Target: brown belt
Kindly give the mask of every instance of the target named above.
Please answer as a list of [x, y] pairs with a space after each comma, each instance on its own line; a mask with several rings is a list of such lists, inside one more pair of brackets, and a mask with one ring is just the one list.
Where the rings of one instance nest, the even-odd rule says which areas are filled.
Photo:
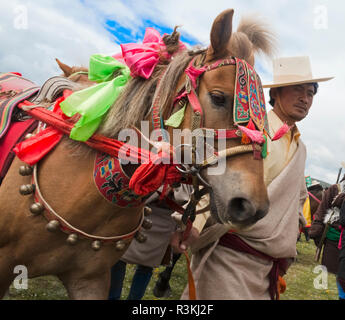
[[278, 286], [277, 286], [279, 274], [280, 269], [285, 273], [287, 269], [288, 265], [287, 259], [283, 258], [277, 259], [272, 257], [253, 248], [244, 241], [238, 236], [232, 232], [228, 232], [223, 236], [220, 239], [218, 244], [236, 251], [251, 254], [257, 257], [273, 262], [272, 268], [269, 274], [270, 285], [269, 286], [269, 292], [272, 300], [278, 300], [279, 298]]

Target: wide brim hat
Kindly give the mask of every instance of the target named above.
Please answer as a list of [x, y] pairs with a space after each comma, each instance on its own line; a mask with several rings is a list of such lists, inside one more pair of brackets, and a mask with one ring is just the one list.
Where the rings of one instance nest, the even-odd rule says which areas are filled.
[[329, 81], [335, 77], [313, 77], [312, 72], [310, 60], [308, 56], [302, 56], [300, 57], [288, 57], [275, 59], [273, 62], [273, 83], [265, 84], [264, 83], [263, 88], [271, 88], [282, 87], [301, 84], [322, 82]]

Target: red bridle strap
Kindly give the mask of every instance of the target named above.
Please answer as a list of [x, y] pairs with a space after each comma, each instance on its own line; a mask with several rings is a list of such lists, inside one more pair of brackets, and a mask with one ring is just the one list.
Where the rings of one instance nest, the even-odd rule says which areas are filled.
[[313, 195], [312, 193], [308, 191], [308, 195], [310, 196], [316, 201], [320, 204], [321, 202], [321, 200], [320, 200]]

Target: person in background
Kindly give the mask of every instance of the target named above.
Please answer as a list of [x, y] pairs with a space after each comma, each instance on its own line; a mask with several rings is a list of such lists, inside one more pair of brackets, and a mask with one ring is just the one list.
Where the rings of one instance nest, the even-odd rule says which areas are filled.
[[[339, 267], [339, 253], [338, 244], [341, 233], [339, 229], [340, 225], [340, 208], [341, 208], [345, 198], [345, 174], [339, 184], [335, 184], [328, 188], [325, 192], [320, 205], [315, 213], [310, 232], [310, 236], [314, 241], [317, 247], [323, 249], [321, 263], [327, 267], [327, 271], [336, 275], [337, 275]], [[323, 243], [320, 243], [327, 224], [329, 225], [326, 236]], [[343, 296], [342, 290], [338, 282], [339, 296]]]

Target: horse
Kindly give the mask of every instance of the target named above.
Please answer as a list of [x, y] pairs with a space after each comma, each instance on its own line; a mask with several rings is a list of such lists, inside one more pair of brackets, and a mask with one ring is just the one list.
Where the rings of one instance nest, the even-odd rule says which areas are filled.
[[[71, 299], [107, 299], [110, 282], [110, 269], [123, 254], [143, 223], [144, 202], [132, 207], [120, 207], [106, 200], [95, 187], [93, 175], [96, 151], [65, 136], [56, 147], [35, 166], [33, 171], [15, 158], [0, 188], [0, 298], [4, 295], [15, 277], [14, 268], [19, 265], [26, 266], [29, 278], [47, 275], [56, 275], [63, 283]], [[192, 61], [205, 68], [204, 73], [199, 79], [195, 92], [203, 112], [202, 126], [211, 129], [236, 129], [232, 111], [237, 68], [232, 57], [236, 57], [254, 66], [254, 56], [256, 52], [272, 53], [273, 43], [271, 32], [264, 26], [252, 19], [242, 21], [236, 33], [232, 31], [233, 9], [221, 13], [214, 21], [210, 32], [211, 46], [203, 50], [177, 52], [179, 35], [174, 32], [172, 37], [164, 38], [167, 50], [177, 54], [169, 62], [162, 56], [150, 79], [145, 80], [139, 77], [131, 79], [105, 117], [97, 133], [109, 138], [117, 138], [123, 128], [138, 127], [143, 119], [152, 119], [153, 110], [149, 108], [154, 104], [158, 91], [161, 119], [167, 119], [171, 112], [173, 102], [186, 78], [185, 71]], [[211, 214], [221, 223], [232, 221], [244, 227], [254, 223], [266, 215], [269, 203], [263, 177], [263, 160], [253, 156], [255, 152], [254, 144], [244, 148], [241, 143], [241, 137], [238, 133], [235, 138], [226, 140], [226, 149], [235, 148], [243, 152], [225, 154], [226, 168], [221, 176], [210, 176], [203, 167], [199, 175], [211, 190]], [[187, 102], [183, 121], [179, 128], [187, 130], [198, 115]], [[62, 221], [81, 237], [62, 228], [58, 221], [42, 215], [42, 211], [48, 214], [58, 214]], [[122, 170], [133, 171], [133, 165], [128, 164]], [[205, 69], [219, 61], [217, 68]], [[150, 120], [150, 131], [154, 126]], [[172, 136], [172, 127], [168, 131]]]
[[312, 220], [315, 213], [322, 200], [323, 194], [324, 194], [324, 190], [321, 184], [316, 184], [314, 185], [309, 187], [308, 190], [308, 191], [310, 202], [311, 216]]

